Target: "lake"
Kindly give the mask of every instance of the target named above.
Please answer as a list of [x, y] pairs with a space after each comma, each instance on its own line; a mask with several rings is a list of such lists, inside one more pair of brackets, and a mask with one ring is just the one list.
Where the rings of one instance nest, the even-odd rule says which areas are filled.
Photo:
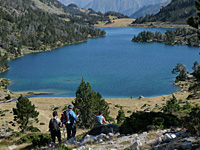
[[180, 88], [173, 86], [176, 75], [173, 75], [171, 72], [178, 62], [188, 66], [188, 68], [191, 72], [194, 61], [199, 60], [199, 48], [184, 46], [171, 46], [160, 43], [136, 43], [131, 41], [134, 35], [136, 35], [143, 30], [155, 32], [156, 31], [164, 32], [168, 29], [153, 28], [149, 29], [129, 27], [112, 27], [110, 28], [101, 28], [107, 31], [106, 37], [93, 39], [89, 39], [88, 41], [83, 43], [65, 46], [54, 50], [35, 54], [30, 54], [9, 62], [10, 70], [0, 75], [1, 78], [7, 78], [11, 80], [11, 84], [8, 88], [15, 92], [52, 92], [57, 93], [53, 96], [74, 97], [77, 89], [81, 82], [81, 78], [90, 83], [93, 90], [100, 93], [105, 98], [120, 98], [137, 97], [140, 95], [147, 97], [169, 94], [177, 91]]

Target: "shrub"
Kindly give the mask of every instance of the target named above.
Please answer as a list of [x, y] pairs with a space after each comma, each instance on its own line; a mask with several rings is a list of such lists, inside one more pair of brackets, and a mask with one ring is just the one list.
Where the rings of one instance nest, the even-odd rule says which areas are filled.
[[188, 130], [190, 132], [193, 134], [197, 134], [196, 135], [200, 136], [200, 106], [196, 105], [195, 107], [192, 107], [190, 114], [184, 118], [184, 125]]
[[40, 132], [40, 130], [36, 127], [31, 126], [27, 126], [26, 130], [28, 131], [35, 132]]
[[155, 117], [153, 120], [153, 125], [155, 125], [157, 129], [160, 129], [164, 127], [164, 125], [163, 125], [165, 120], [163, 118], [159, 117]]
[[45, 123], [41, 122], [40, 125], [45, 125]]
[[132, 111], [130, 110], [128, 110], [127, 113], [132, 113]]
[[122, 106], [118, 112], [117, 119], [116, 117], [117, 123], [118, 124], [124, 123], [123, 122], [125, 119], [125, 114], [123, 108], [122, 110]]
[[34, 134], [32, 141], [32, 145], [35, 146], [33, 147], [40, 146], [38, 147], [43, 146], [47, 145], [50, 139], [50, 135], [49, 134], [45, 134], [37, 133], [39, 134]]
[[175, 115], [162, 113], [163, 112], [151, 112], [137, 111], [139, 112], [133, 113], [129, 118], [128, 116], [122, 125], [121, 125], [120, 129], [120, 133], [125, 134], [129, 134], [146, 131], [148, 125], [153, 125], [153, 124], [164, 127], [176, 126], [180, 125], [179, 122], [179, 120]]
[[35, 133], [34, 134], [32, 133], [30, 134], [28, 134], [20, 138], [19, 140], [15, 141], [15, 144], [20, 145], [18, 144], [28, 143], [32, 143], [33, 148], [34, 147], [43, 146], [47, 145], [50, 139], [50, 135], [49, 134]]
[[179, 103], [174, 95], [172, 95], [172, 98], [168, 101], [167, 101], [165, 106], [163, 106], [162, 110], [164, 111], [162, 112], [171, 113], [176, 112], [180, 110], [181, 108], [179, 104]]

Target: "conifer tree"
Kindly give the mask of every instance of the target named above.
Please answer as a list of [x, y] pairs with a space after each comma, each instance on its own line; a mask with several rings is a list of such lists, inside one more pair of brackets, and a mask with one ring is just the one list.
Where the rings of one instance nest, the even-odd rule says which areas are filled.
[[117, 121], [117, 124], [122, 124], [125, 119], [125, 114], [123, 109], [122, 108], [121, 106], [120, 109], [118, 112], [117, 119], [116, 117]]
[[189, 18], [187, 21], [188, 24], [193, 27], [197, 29], [198, 29], [197, 32], [199, 40], [200, 38], [200, 33], [199, 29], [200, 19], [200, 12], [199, 14], [200, 10], [200, 0], [196, 0], [198, 1], [195, 1], [195, 5], [197, 10], [197, 15]]
[[[90, 128], [93, 126], [95, 117], [101, 109], [104, 113], [104, 117], [107, 118], [109, 117], [109, 113], [110, 113], [108, 109], [109, 109], [108, 103], [103, 99], [102, 98], [101, 94], [94, 91], [93, 92], [90, 85], [87, 81], [87, 84], [82, 77], [82, 79], [81, 83], [77, 90], [76, 94], [76, 98], [74, 102], [71, 103], [74, 105], [74, 109], [76, 113], [80, 113], [80, 117], [83, 123], [86, 128]], [[82, 122], [78, 122], [76, 122], [79, 124]]]
[[166, 106], [164, 106], [162, 110], [164, 111], [162, 112], [171, 113], [176, 112], [180, 110], [181, 108], [178, 101], [177, 100], [174, 94], [173, 94], [171, 99], [170, 100], [166, 102]]
[[40, 113], [35, 110], [35, 106], [33, 103], [33, 106], [30, 100], [29, 102], [29, 99], [24, 97], [21, 95], [18, 99], [16, 104], [16, 108], [13, 108], [14, 117], [14, 121], [15, 121], [20, 125], [19, 127], [23, 133], [28, 127], [29, 122], [30, 124], [30, 118], [32, 118], [37, 122], [38, 122], [38, 118], [37, 118], [39, 114]]

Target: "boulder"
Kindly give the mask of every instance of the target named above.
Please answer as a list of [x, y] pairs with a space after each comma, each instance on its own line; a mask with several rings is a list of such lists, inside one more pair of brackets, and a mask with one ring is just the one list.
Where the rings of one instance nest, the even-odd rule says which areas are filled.
[[115, 142], [111, 141], [107, 143], [110, 145], [113, 145], [114, 143]]
[[140, 95], [139, 98], [140, 99], [144, 99], [145, 97]]
[[11, 132], [3, 132], [1, 133], [0, 134], [0, 138], [4, 138], [12, 135], [14, 134]]
[[182, 149], [192, 149], [192, 143], [190, 142], [182, 142], [181, 145]]
[[162, 143], [162, 138], [160, 136], [157, 141], [157, 145], [158, 144]]
[[148, 125], [147, 127], [147, 131], [149, 131], [156, 130], [156, 129], [155, 125]]
[[164, 135], [164, 140], [163, 138], [164, 142], [168, 142], [172, 139], [170, 135], [168, 133]]
[[156, 144], [158, 142], [154, 139], [152, 140], [147, 141], [147, 143], [146, 144], [150, 146], [152, 146]]
[[90, 144], [95, 142], [96, 138], [95, 136], [90, 135], [86, 135], [81, 141], [81, 145], [83, 145], [89, 143]]
[[17, 146], [16, 145], [12, 145], [7, 147], [8, 149], [9, 150], [13, 150], [17, 148]]
[[136, 142], [131, 146], [130, 147], [131, 149], [135, 149], [139, 150], [139, 147], [142, 146], [142, 142], [141, 144], [140, 140], [136, 140]]
[[71, 138], [65, 142], [67, 143], [65, 144], [70, 145], [75, 144], [76, 139], [73, 137]]
[[96, 136], [95, 139], [100, 140], [100, 139], [104, 140], [108, 138], [107, 137], [106, 134], [101, 133], [101, 134]]
[[102, 133], [107, 134], [111, 133], [115, 133], [119, 132], [119, 126], [112, 124], [108, 124], [110, 125], [103, 125], [96, 127], [95, 127], [88, 132], [89, 135], [94, 135], [92, 136], [99, 135]]

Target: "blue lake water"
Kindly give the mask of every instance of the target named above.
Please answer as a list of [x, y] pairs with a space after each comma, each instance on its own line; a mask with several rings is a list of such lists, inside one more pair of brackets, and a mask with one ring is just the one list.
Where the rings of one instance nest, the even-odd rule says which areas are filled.
[[171, 72], [178, 62], [188, 66], [190, 72], [194, 61], [199, 60], [199, 48], [194, 48], [186, 46], [171, 46], [160, 43], [140, 43], [130, 42], [133, 36], [144, 30], [165, 32], [165, 29], [154, 28], [150, 29], [127, 27], [115, 27], [111, 28], [104, 28], [107, 33], [106, 37], [93, 39], [89, 39], [88, 41], [83, 43], [65, 46], [52, 51], [34, 54], [30, 54], [18, 59], [9, 61], [10, 70], [0, 75], [1, 78], [9, 78], [12, 82], [8, 89], [17, 92], [33, 91], [42, 92], [55, 92], [57, 96], [63, 96], [70, 97], [75, 96], [75, 93], [80, 83], [82, 77], [91, 84], [93, 90], [101, 93], [104, 98], [127, 97], [131, 96], [136, 97], [140, 95], [147, 97], [155, 96], [172, 93], [178, 90], [178, 87], [174, 87], [173, 84], [175, 77]]

